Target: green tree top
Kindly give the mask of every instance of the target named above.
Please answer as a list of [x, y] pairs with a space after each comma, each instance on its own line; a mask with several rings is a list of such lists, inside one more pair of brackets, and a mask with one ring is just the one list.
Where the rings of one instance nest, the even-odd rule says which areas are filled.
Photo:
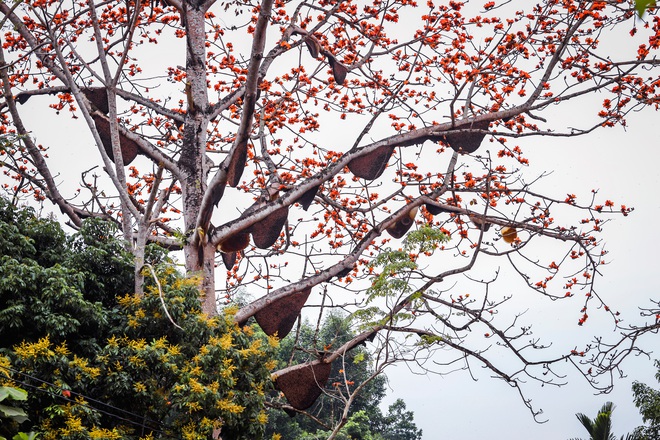
[[240, 328], [234, 319], [235, 308], [212, 318], [202, 312], [197, 280], [184, 278], [159, 250], [148, 255], [158, 278], [148, 277], [144, 294], [140, 296], [131, 293], [133, 271], [131, 259], [115, 236], [116, 230], [110, 223], [88, 219], [74, 236], [66, 238], [56, 222], [38, 218], [31, 209], [17, 209], [5, 201], [0, 199], [0, 263], [0, 352], [1, 385], [21, 385], [31, 390], [24, 410], [43, 440], [170, 438], [185, 439], [209, 438], [215, 432], [221, 432], [223, 440], [261, 438], [267, 418], [264, 408], [265, 395], [272, 386], [270, 372], [276, 365], [271, 356], [278, 341], [255, 332], [250, 326]]

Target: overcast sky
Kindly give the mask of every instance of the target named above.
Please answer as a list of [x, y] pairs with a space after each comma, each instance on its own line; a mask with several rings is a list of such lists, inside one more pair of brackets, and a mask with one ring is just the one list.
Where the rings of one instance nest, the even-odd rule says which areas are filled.
[[[615, 216], [606, 226], [602, 236], [609, 251], [607, 258], [611, 263], [603, 267], [603, 277], [596, 284], [597, 289], [613, 308], [620, 311], [627, 323], [641, 322], [637, 307], [649, 304], [649, 298], [660, 298], [660, 258], [656, 253], [660, 247], [660, 232], [654, 221], [660, 217], [660, 197], [656, 194], [660, 184], [660, 143], [656, 131], [660, 116], [652, 110], [629, 118], [630, 127], [625, 131], [621, 128], [603, 129], [585, 137], [569, 139], [535, 139], [523, 148], [531, 163], [527, 176], [550, 170], [555, 170], [537, 189], [546, 187], [550, 194], [563, 198], [568, 193], [577, 194], [578, 200], [589, 201], [591, 189], [599, 189], [601, 196], [635, 208], [629, 217]], [[404, 365], [386, 371], [392, 388], [385, 404], [402, 397], [414, 412], [416, 424], [424, 431], [424, 440], [472, 440], [478, 438], [518, 440], [528, 439], [551, 440], [589, 437], [574, 415], [580, 411], [593, 418], [602, 404], [609, 400], [617, 406], [613, 414], [613, 430], [618, 438], [641, 424], [641, 418], [632, 401], [631, 384], [635, 379], [660, 389], [654, 377], [653, 361], [640, 356], [623, 363], [628, 377], [616, 381], [614, 391], [607, 395], [594, 395], [595, 391], [573, 370], [566, 368], [568, 384], [558, 388], [529, 383], [526, 388], [536, 408], [543, 408], [542, 418], [548, 422], [536, 424], [516, 391], [479, 368], [473, 369], [480, 375], [476, 383], [465, 370], [445, 376], [413, 376]], [[537, 299], [531, 305], [525, 321], [540, 327], [540, 319], [550, 331], [538, 332], [544, 339], [571, 344], [574, 339], [588, 341], [593, 335], [600, 334], [607, 338], [616, 338], [611, 320], [590, 319], [583, 327], [577, 326], [578, 310], [567, 308], [568, 317], [544, 313], [545, 304], [534, 294]], [[651, 359], [660, 358], [660, 336], [650, 335], [640, 341], [642, 347], [655, 352]], [[580, 117], [580, 109], [575, 109], [574, 117]]]

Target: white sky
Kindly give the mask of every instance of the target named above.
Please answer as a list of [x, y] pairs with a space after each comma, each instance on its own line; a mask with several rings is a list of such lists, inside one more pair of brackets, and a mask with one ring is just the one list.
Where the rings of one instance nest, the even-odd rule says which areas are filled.
[[[571, 192], [588, 201], [591, 188], [600, 189], [601, 196], [636, 209], [627, 217], [616, 216], [606, 226], [602, 235], [609, 253], [607, 260], [612, 262], [603, 268], [604, 277], [595, 284], [599, 292], [630, 323], [640, 322], [636, 306], [650, 305], [647, 299], [660, 297], [659, 258], [655, 253], [660, 246], [660, 231], [655, 224], [655, 219], [660, 218], [660, 197], [655, 193], [660, 186], [660, 141], [655, 133], [659, 114], [649, 111], [630, 118], [627, 133], [621, 128], [605, 129], [584, 137], [569, 139], [535, 139], [523, 150], [530, 159], [530, 177], [543, 170], [556, 170], [545, 182], [552, 194], [562, 197]], [[614, 391], [608, 395], [594, 395], [594, 390], [580, 377], [567, 367], [569, 384], [558, 388], [529, 383], [525, 389], [533, 400], [534, 407], [543, 409], [546, 424], [535, 423], [515, 390], [499, 380], [490, 379], [487, 371], [473, 368], [480, 376], [476, 382], [464, 370], [444, 377], [411, 375], [404, 364], [387, 372], [392, 390], [386, 399], [386, 405], [398, 398], [404, 398], [409, 409], [414, 411], [416, 425], [424, 431], [424, 440], [471, 440], [477, 438], [520, 440], [528, 439], [551, 440], [589, 437], [574, 415], [580, 411], [593, 418], [605, 401], [614, 401], [613, 430], [618, 438], [641, 424], [641, 418], [632, 401], [631, 384], [635, 379], [660, 389], [654, 377], [653, 361], [645, 357], [630, 358], [622, 365], [628, 377], [615, 381]], [[591, 336], [598, 334], [615, 339], [611, 321], [590, 318], [582, 328], [577, 325], [578, 309], [564, 308], [572, 315], [567, 318], [544, 313], [544, 305], [537, 294], [520, 290], [521, 294], [529, 293], [537, 299], [537, 306], [531, 306], [524, 322], [536, 323], [537, 318], [549, 326], [549, 331], [537, 333], [546, 340], [572, 345], [574, 339], [590, 340]], [[651, 359], [660, 358], [660, 338], [656, 335], [648, 335], [639, 342], [644, 348], [655, 352]], [[592, 310], [590, 316], [599, 315]]]

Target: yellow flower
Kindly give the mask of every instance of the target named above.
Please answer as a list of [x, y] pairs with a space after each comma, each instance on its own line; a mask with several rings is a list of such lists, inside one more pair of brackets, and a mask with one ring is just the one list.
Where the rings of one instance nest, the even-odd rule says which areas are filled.
[[68, 431], [75, 432], [81, 432], [85, 429], [83, 428], [81, 419], [75, 416], [70, 416], [66, 421], [66, 426]]
[[89, 433], [90, 439], [94, 439], [113, 440], [122, 438], [121, 434], [114, 429], [111, 431], [107, 429], [94, 427]]
[[132, 340], [128, 341], [128, 346], [136, 350], [141, 350], [145, 348], [146, 346], [146, 341], [143, 339], [140, 339], [136, 340]]
[[233, 339], [231, 334], [227, 333], [228, 334], [225, 334], [220, 337], [213, 337], [209, 338], [209, 345], [218, 346], [220, 346], [223, 350], [227, 350], [231, 348], [233, 343]]
[[10, 371], [9, 369], [11, 365], [10, 362], [9, 358], [5, 356], [0, 356], [0, 375], [10, 378]]
[[100, 369], [97, 367], [88, 367], [88, 360], [74, 355], [74, 360], [69, 362], [69, 366], [79, 368], [80, 370], [91, 378], [97, 378], [100, 374]]
[[176, 345], [171, 345], [173, 346], [169, 346], [168, 350], [170, 355], [175, 356], [181, 355], [180, 354], [180, 348]]
[[201, 394], [204, 393], [204, 386], [201, 384], [196, 380], [191, 378], [188, 383], [192, 392]]
[[197, 412], [195, 411], [200, 411], [202, 408], [200, 403], [198, 402], [189, 402], [185, 404], [187, 406], [190, 413]]
[[227, 399], [221, 399], [216, 403], [216, 407], [221, 410], [229, 412], [235, 414], [239, 414], [243, 412], [245, 408], [242, 406], [234, 403]]
[[60, 345], [55, 348], [55, 353], [60, 356], [66, 356], [70, 354], [70, 349], [69, 351], [66, 345], [66, 342], [62, 342]]
[[154, 348], [159, 349], [163, 349], [167, 348], [168, 342], [167, 344], [167, 339], [164, 337], [154, 341], [152, 345], [153, 345]]
[[135, 382], [133, 386], [133, 389], [138, 393], [142, 393], [146, 392], [146, 387], [143, 383], [139, 382]]
[[127, 294], [118, 298], [118, 304], [122, 307], [136, 306], [140, 304], [140, 299], [137, 295], [133, 294]]
[[51, 343], [50, 343], [48, 335], [35, 343], [28, 343], [22, 342], [17, 348], [16, 346], [14, 350], [17, 356], [24, 358], [32, 359], [36, 359], [38, 357], [45, 357], [49, 358], [54, 356], [55, 354], [50, 348]]
[[270, 347], [275, 348], [279, 347], [280, 341], [280, 340], [277, 336], [273, 335], [272, 336], [268, 336], [268, 343]]
[[141, 358], [137, 356], [130, 356], [129, 358], [129, 362], [132, 366], [142, 368], [146, 367], [146, 362]]

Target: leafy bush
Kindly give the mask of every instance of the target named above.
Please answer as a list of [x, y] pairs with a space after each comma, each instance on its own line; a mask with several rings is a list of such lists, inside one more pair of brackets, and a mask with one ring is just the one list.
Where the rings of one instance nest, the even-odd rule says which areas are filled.
[[132, 261], [118, 239], [113, 224], [89, 219], [79, 232], [67, 239], [56, 222], [37, 218], [31, 210], [20, 210], [0, 201], [0, 295], [0, 351], [11, 364], [0, 367], [13, 374], [5, 382], [32, 388], [24, 409], [44, 440], [104, 438], [109, 439], [165, 438], [190, 439], [208, 438], [220, 430], [223, 439], [254, 439], [262, 437], [267, 417], [264, 411], [265, 392], [271, 387], [270, 371], [276, 364], [270, 359], [278, 341], [253, 332], [251, 327], [240, 328], [234, 321], [231, 308], [213, 319], [202, 313], [197, 280], [184, 278], [164, 256], [163, 251], [151, 252], [159, 282], [149, 276], [143, 297], [130, 293], [133, 277]]

